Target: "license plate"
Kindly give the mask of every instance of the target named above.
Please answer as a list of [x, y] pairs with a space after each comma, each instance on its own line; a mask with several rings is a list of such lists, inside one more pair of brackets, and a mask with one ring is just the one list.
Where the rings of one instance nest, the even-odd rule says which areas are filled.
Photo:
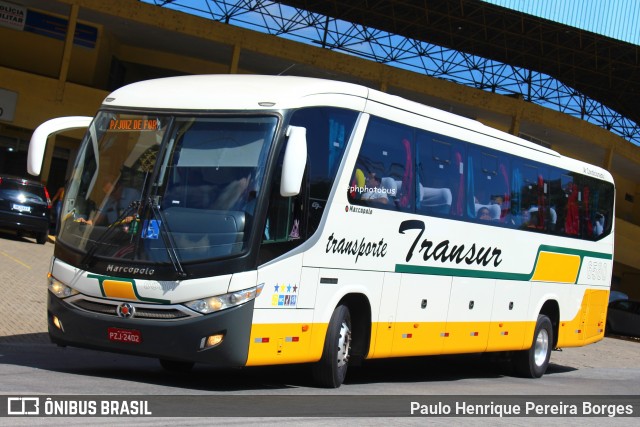
[[31, 212], [31, 207], [22, 205], [14, 204], [13, 204], [12, 208], [20, 212]]
[[140, 344], [142, 341], [141, 333], [137, 330], [125, 329], [109, 327], [108, 330], [108, 337], [110, 341], [129, 343], [136, 344]]

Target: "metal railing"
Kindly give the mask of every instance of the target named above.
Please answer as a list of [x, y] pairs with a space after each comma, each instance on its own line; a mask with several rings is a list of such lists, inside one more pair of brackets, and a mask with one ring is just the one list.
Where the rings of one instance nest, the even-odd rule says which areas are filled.
[[545, 74], [503, 63], [376, 29], [328, 17], [323, 15], [264, 0], [139, 0], [147, 3], [284, 38], [359, 57], [498, 94], [522, 96], [524, 100], [580, 119], [604, 128], [636, 145], [640, 145], [640, 128], [638, 124], [601, 103]]

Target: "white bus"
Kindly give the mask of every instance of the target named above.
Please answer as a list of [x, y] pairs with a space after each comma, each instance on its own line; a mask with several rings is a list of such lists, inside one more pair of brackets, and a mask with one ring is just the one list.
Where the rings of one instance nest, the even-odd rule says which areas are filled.
[[222, 367], [309, 363], [319, 386], [340, 387], [349, 365], [366, 359], [479, 352], [505, 352], [518, 374], [536, 378], [544, 375], [552, 349], [590, 344], [603, 338], [613, 258], [614, 184], [609, 172], [467, 119], [355, 84], [297, 77], [232, 75], [178, 77], [135, 83], [109, 94], [95, 117], [54, 118], [37, 128], [31, 141], [28, 165], [31, 174], [39, 175], [48, 134], [88, 126], [65, 195], [61, 222], [48, 281], [48, 326], [53, 343], [154, 357], [168, 370], [185, 370], [200, 362]]

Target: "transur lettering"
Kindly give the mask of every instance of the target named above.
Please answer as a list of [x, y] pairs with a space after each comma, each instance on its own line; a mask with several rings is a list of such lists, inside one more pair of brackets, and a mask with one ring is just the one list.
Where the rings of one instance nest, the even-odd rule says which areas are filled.
[[418, 234], [410, 248], [406, 256], [406, 262], [410, 261], [419, 242], [421, 242], [417, 252], [422, 252], [424, 262], [432, 259], [443, 263], [452, 262], [459, 264], [463, 262], [469, 265], [474, 264], [486, 266], [492, 262], [494, 267], [498, 267], [502, 262], [501, 258], [502, 250], [496, 247], [483, 247], [473, 243], [467, 248], [464, 244], [456, 245], [458, 244], [450, 245], [450, 240], [444, 240], [437, 243], [426, 238], [421, 241], [425, 228], [425, 222], [418, 220], [406, 220], [401, 223], [399, 229], [399, 233], [402, 234], [409, 230], [419, 230]]

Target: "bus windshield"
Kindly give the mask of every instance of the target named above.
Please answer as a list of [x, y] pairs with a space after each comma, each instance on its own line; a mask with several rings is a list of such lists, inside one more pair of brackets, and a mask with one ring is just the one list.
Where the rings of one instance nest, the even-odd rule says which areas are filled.
[[84, 253], [85, 262], [94, 257], [123, 260], [178, 263], [233, 256], [244, 252], [247, 247], [257, 197], [263, 183], [266, 159], [273, 141], [278, 121], [277, 116], [232, 116], [198, 117], [135, 114], [101, 111], [88, 130], [67, 190], [58, 240]]

